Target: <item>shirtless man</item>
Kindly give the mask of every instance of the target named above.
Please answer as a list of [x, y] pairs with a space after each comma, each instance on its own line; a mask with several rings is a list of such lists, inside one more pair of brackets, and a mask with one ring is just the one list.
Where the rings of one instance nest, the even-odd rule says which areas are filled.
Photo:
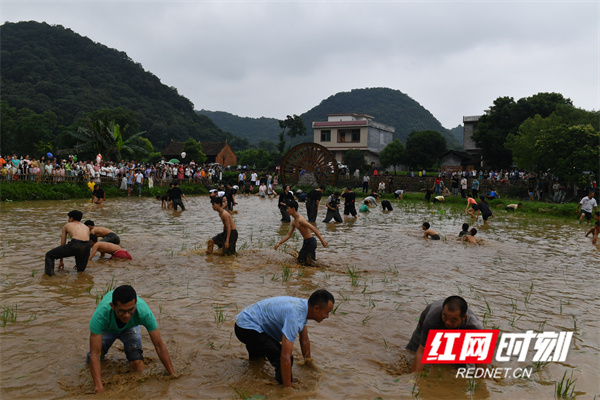
[[475, 237], [475, 236], [477, 233], [477, 229], [475, 228], [471, 228], [468, 235], [466, 235], [462, 236], [462, 240], [470, 243], [477, 244], [477, 240]]
[[118, 235], [112, 231], [105, 227], [95, 226], [95, 222], [91, 220], [87, 220], [83, 223], [89, 228], [90, 233], [97, 237], [101, 237], [103, 242], [114, 243], [112, 244], [119, 245], [120, 243], [120, 239]]
[[594, 217], [596, 221], [594, 225], [586, 234], [586, 238], [587, 236], [593, 233], [592, 238], [592, 243], [595, 244], [597, 243], [597, 240], [600, 233], [600, 212], [595, 212]]
[[[81, 221], [83, 215], [81, 211], [73, 210], [68, 213], [68, 223], [62, 227], [61, 245], [47, 252], [45, 256], [45, 273], [49, 276], [54, 275], [54, 268], [55, 260], [60, 258], [59, 269], [64, 268], [63, 258], [66, 257], [74, 256], [76, 261], [75, 269], [79, 272], [83, 272], [86, 268], [90, 251], [89, 230]], [[69, 243], [65, 243], [68, 235], [73, 239]]]
[[428, 222], [424, 222], [426, 223], [423, 223], [422, 228], [424, 232], [423, 237], [426, 238], [430, 237], [433, 240], [440, 240], [440, 237], [438, 233], [430, 228], [430, 224]]
[[215, 243], [218, 247], [223, 249], [223, 255], [236, 255], [236, 245], [238, 234], [236, 226], [230, 213], [225, 210], [222, 206], [223, 198], [221, 197], [211, 197], [211, 203], [214, 211], [217, 211], [223, 223], [223, 232], [208, 240], [207, 254], [213, 253]]
[[298, 255], [297, 261], [302, 264], [307, 263], [307, 258], [310, 254], [312, 261], [316, 261], [316, 251], [317, 243], [310, 231], [313, 231], [319, 239], [324, 247], [328, 247], [328, 243], [321, 236], [317, 228], [310, 223], [304, 218], [298, 214], [298, 203], [294, 200], [289, 200], [287, 203], [287, 212], [293, 219], [288, 233], [279, 243], [274, 246], [274, 249], [277, 250], [279, 246], [288, 240], [292, 235], [295, 229], [297, 228], [304, 239], [303, 245]]
[[130, 254], [125, 250], [116, 244], [103, 241], [99, 242], [97, 236], [93, 234], [90, 234], [90, 241], [92, 246], [90, 254], [89, 259], [90, 262], [96, 253], [96, 252], [100, 252], [99, 260], [103, 258], [105, 254], [111, 254], [111, 259], [115, 258], [122, 259], [131, 260], [132, 258]]

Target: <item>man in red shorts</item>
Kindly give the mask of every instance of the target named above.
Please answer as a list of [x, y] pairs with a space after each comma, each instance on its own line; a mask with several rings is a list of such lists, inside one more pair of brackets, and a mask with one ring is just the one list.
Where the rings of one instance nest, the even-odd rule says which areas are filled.
[[116, 258], [117, 259], [132, 260], [131, 255], [127, 251], [123, 249], [118, 245], [112, 243], [106, 242], [102, 242], [98, 241], [96, 235], [90, 233], [90, 241], [92, 245], [89, 260], [91, 261], [96, 252], [100, 252], [100, 259], [104, 258], [104, 254], [111, 254], [110, 259]]

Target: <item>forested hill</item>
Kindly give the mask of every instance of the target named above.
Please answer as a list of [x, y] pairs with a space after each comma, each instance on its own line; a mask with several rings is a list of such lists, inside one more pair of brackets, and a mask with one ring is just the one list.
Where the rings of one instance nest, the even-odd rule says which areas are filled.
[[[322, 101], [319, 105], [304, 113], [300, 114], [307, 128], [308, 136], [300, 140], [312, 141], [312, 121], [327, 121], [327, 114], [342, 113], [354, 113], [365, 114], [373, 116], [377, 122], [396, 127], [395, 137], [405, 143], [408, 135], [414, 131], [432, 130], [440, 132], [446, 139], [449, 148], [462, 148], [462, 126], [455, 127], [451, 130], [444, 128], [438, 120], [427, 110], [417, 102], [400, 91], [387, 88], [367, 88], [365, 89], [355, 89], [348, 92], [340, 92]], [[248, 139], [252, 143], [257, 145], [260, 140], [276, 142], [280, 130], [276, 119], [262, 117], [258, 119], [240, 117], [229, 113], [202, 110], [197, 113], [209, 116], [218, 126], [237, 135]]]
[[244, 141], [222, 130], [207, 117], [197, 114], [191, 101], [177, 93], [177, 89], [162, 84], [160, 79], [129, 58], [126, 53], [104, 46], [61, 26], [31, 21], [15, 23], [6, 23], [1, 26], [1, 73], [2, 101], [17, 109], [28, 108], [39, 114], [49, 111], [56, 113], [58, 126], [69, 126], [85, 114], [101, 109], [118, 107], [136, 112], [139, 119], [139, 127], [159, 152], [172, 140], [183, 141], [191, 137], [199, 141], [216, 141], [228, 139], [232, 147], [244, 146]]
[[[231, 132], [240, 137], [246, 138], [252, 144], [257, 145], [262, 141], [278, 142], [277, 136], [281, 130], [277, 119], [264, 117], [258, 118], [243, 117], [222, 111], [209, 111], [204, 109], [196, 112], [208, 117], [223, 130]], [[311, 127], [307, 126], [307, 131]]]
[[340, 92], [324, 100], [316, 107], [301, 115], [307, 126], [311, 126], [312, 121], [327, 121], [327, 114], [351, 112], [373, 116], [376, 122], [396, 127], [395, 137], [405, 143], [409, 134], [414, 131], [434, 130], [441, 133], [445, 137], [449, 147], [456, 147], [456, 140], [450, 132], [427, 110], [417, 102], [401, 91], [388, 88], [367, 88], [363, 89], [355, 89], [348, 92]]

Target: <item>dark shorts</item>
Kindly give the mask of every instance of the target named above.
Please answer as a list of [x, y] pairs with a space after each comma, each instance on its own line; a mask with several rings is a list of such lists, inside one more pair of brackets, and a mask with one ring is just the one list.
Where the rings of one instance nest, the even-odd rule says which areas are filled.
[[584, 214], [587, 221], [590, 221], [592, 217], [592, 213], [591, 212], [583, 211], [582, 210], [582, 214]]
[[120, 239], [118, 235], [113, 232], [112, 232], [107, 235], [103, 237], [100, 241], [103, 242], [107, 242], [112, 243], [118, 245], [120, 244]]
[[[230, 234], [229, 242], [229, 246], [227, 250], [223, 250], [223, 254], [228, 255], [236, 255], [236, 243], [238, 238], [238, 234], [237, 230], [233, 229]], [[227, 238], [227, 233], [228, 232], [224, 231], [212, 238], [213, 242], [220, 248], [222, 248]]]
[[441, 239], [439, 235], [437, 234], [436, 235], [432, 235], [430, 238], [432, 239], [430, 240], [439, 240]]
[[484, 221], [487, 221], [490, 216], [492, 216], [492, 213], [485, 213], [487, 214], [482, 214], [482, 217]]
[[392, 211], [393, 209], [393, 208], [390, 201], [386, 200], [383, 200], [381, 204], [384, 211], [387, 210]]
[[349, 215], [356, 216], [357, 214], [357, 212], [354, 203], [350, 204], [348, 204], [344, 206], [344, 215]]
[[471, 208], [476, 211], [480, 210], [479, 209], [479, 205], [477, 204], [471, 204]]
[[301, 249], [298, 254], [298, 262], [303, 263], [307, 263], [307, 257], [310, 256], [313, 261], [316, 261], [316, 254], [317, 242], [314, 236], [308, 239], [304, 239], [303, 245]]

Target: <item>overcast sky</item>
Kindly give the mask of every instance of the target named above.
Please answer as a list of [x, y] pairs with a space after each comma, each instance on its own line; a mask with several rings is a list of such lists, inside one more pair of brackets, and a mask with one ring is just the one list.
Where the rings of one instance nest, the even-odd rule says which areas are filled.
[[462, 115], [479, 115], [500, 96], [510, 96], [516, 100], [542, 92], [558, 92], [571, 99], [577, 107], [598, 111], [600, 99], [600, 1], [546, 1], [461, 1], [190, 1], [1, 1], [1, 22], [36, 21], [62, 25], [94, 41], [127, 53], [129, 57], [193, 102], [196, 110], [226, 111], [240, 116], [285, 118], [288, 114], [300, 114], [312, 108], [331, 95], [357, 88], [386, 87], [402, 91], [425, 107], [448, 129], [462, 124]]

